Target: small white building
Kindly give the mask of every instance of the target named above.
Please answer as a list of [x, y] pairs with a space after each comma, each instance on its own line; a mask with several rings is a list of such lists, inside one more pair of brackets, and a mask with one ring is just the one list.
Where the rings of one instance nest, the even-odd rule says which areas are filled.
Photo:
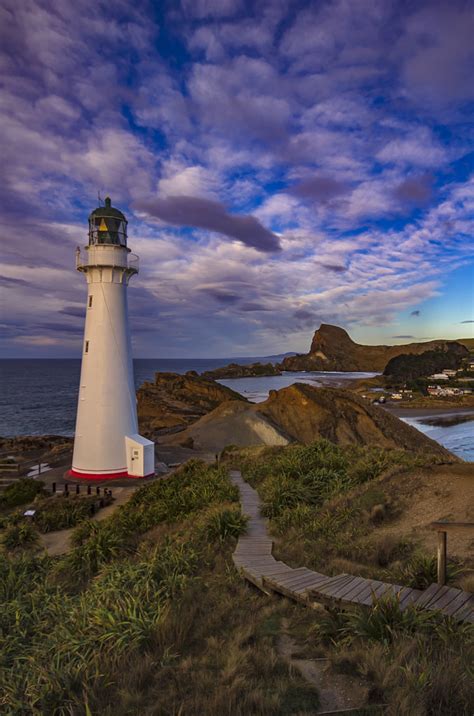
[[445, 375], [449, 377], [454, 377], [457, 375], [457, 371], [452, 369], [445, 369], [441, 372]]
[[431, 380], [442, 381], [448, 381], [449, 379], [448, 374], [447, 376], [444, 372], [442, 373], [434, 374], [427, 377]]

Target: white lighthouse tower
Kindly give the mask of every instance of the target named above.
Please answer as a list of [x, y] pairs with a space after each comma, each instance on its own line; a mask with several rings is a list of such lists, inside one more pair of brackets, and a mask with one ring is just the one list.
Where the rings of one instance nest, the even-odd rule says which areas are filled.
[[104, 206], [94, 210], [89, 217], [89, 242], [83, 253], [79, 248], [76, 255], [76, 268], [85, 275], [88, 291], [80, 384], [71, 476], [92, 479], [127, 477], [144, 477], [154, 474], [154, 443], [138, 435], [137, 413], [127, 303], [127, 288], [130, 278], [138, 272], [138, 259], [127, 246], [127, 220], [122, 212], [113, 207], [108, 196]]

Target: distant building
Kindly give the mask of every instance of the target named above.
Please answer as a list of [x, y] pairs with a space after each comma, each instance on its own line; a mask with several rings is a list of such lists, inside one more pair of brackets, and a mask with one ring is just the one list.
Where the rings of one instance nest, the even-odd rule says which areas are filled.
[[441, 372], [445, 375], [449, 377], [453, 377], [456, 376], [457, 372], [456, 370], [450, 369], [445, 369]]
[[449, 380], [449, 376], [444, 373], [437, 373], [439, 374], [434, 374], [427, 377], [431, 380], [441, 381], [445, 381]]

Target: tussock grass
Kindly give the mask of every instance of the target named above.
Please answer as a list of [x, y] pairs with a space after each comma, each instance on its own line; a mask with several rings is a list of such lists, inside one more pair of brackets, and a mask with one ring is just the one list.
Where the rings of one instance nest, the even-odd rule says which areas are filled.
[[25, 504], [33, 501], [36, 496], [44, 493], [44, 482], [32, 479], [33, 478], [22, 478], [6, 487], [2, 494], [0, 496], [0, 509], [5, 509]]
[[137, 490], [131, 501], [102, 522], [85, 521], [75, 529], [72, 553], [59, 559], [23, 553], [16, 556], [0, 555], [0, 597], [4, 605], [0, 615], [0, 629], [3, 649], [0, 658], [0, 711], [13, 715], [116, 716], [172, 714], [246, 714], [312, 713], [318, 696], [280, 660], [275, 648], [275, 636], [260, 628], [279, 606], [248, 586], [238, 576], [230, 560], [236, 537], [246, 527], [236, 502], [237, 494], [225, 471], [193, 460], [168, 479]]
[[[437, 463], [437, 457], [415, 455], [402, 450], [393, 450], [362, 446], [339, 446], [323, 439], [309, 445], [294, 445], [261, 449], [230, 450], [225, 458], [229, 463], [241, 469], [245, 478], [258, 489], [263, 502], [262, 513], [269, 518], [272, 532], [276, 538], [276, 556], [294, 566], [307, 566], [331, 575], [344, 571], [366, 577], [400, 582], [409, 586], [423, 588], [436, 579], [436, 569], [431, 558], [418, 551], [417, 546], [408, 540], [387, 536], [375, 542], [371, 536], [373, 528], [396, 517], [400, 507], [384, 489], [385, 478], [410, 469]], [[452, 563], [448, 569], [448, 579], [455, 579], [460, 572]]]

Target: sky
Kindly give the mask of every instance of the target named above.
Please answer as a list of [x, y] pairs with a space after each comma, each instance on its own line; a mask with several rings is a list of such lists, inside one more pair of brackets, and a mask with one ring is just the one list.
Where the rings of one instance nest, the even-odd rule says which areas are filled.
[[0, 354], [4, 357], [80, 357], [86, 297], [84, 277], [75, 271], [75, 247], [87, 243], [87, 216], [107, 194], [129, 218], [129, 247], [140, 256], [140, 272], [127, 289], [135, 357], [219, 357], [263, 355], [308, 349], [314, 330], [323, 322], [343, 326], [358, 342], [391, 343], [473, 336], [474, 122], [474, 4], [466, 0], [338, 0], [303, 2], [224, 0], [186, 0], [167, 2], [107, 0], [1, 0], [0, 23], [2, 92], [0, 216], [2, 292]]

